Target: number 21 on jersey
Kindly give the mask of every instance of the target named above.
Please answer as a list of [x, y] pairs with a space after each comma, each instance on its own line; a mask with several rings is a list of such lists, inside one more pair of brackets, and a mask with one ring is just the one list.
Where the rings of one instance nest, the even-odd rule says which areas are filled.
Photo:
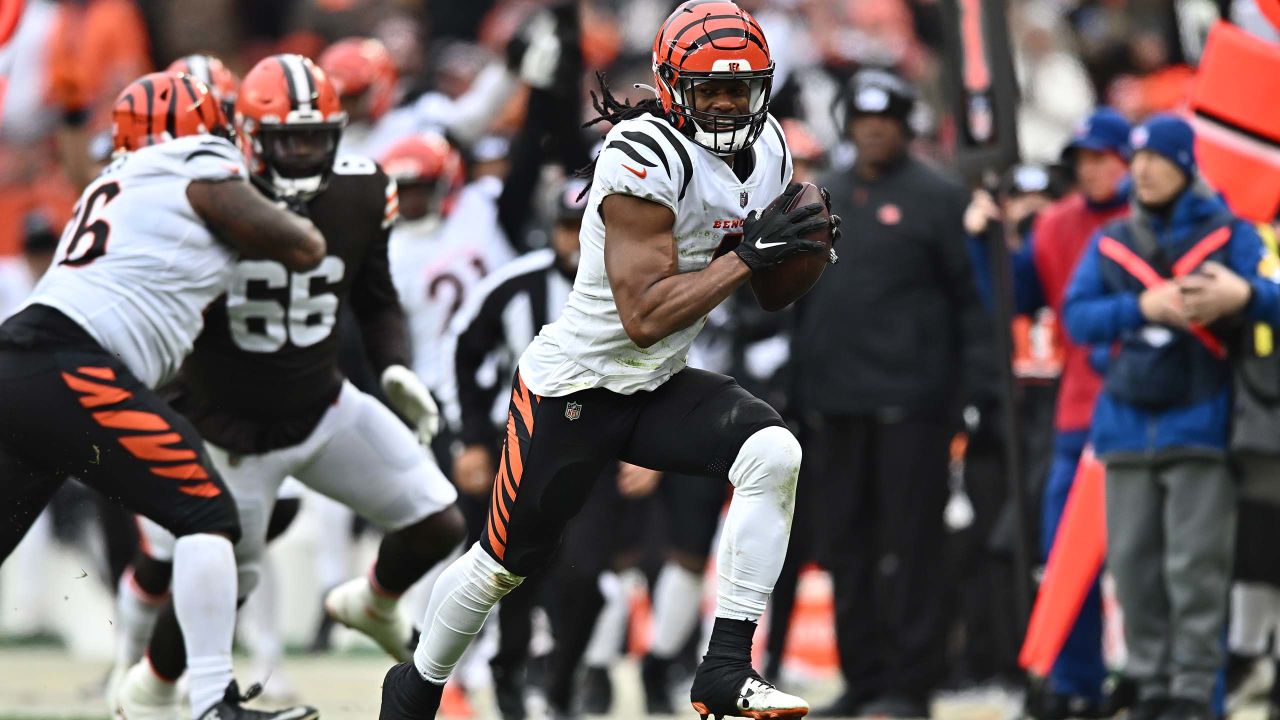
[[[313, 280], [321, 280], [331, 285], [341, 282], [346, 266], [341, 258], [327, 255], [316, 268], [307, 272], [290, 272], [280, 263], [268, 260], [244, 260], [239, 262], [227, 294], [226, 304], [231, 334], [238, 347], [247, 352], [268, 353], [278, 351], [288, 342], [298, 347], [306, 347], [320, 342], [329, 336], [333, 329], [339, 304], [337, 296], [332, 292], [312, 294]], [[248, 298], [250, 283], [261, 283], [268, 290], [288, 289], [288, 300], [285, 304], [273, 299]]]

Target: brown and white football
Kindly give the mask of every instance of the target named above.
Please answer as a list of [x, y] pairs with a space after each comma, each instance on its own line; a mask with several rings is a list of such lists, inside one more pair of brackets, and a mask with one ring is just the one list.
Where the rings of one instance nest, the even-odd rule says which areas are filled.
[[[786, 258], [776, 265], [758, 271], [751, 277], [751, 287], [761, 307], [768, 311], [778, 311], [793, 303], [809, 291], [816, 284], [829, 262], [833, 239], [830, 225], [826, 225], [804, 238], [824, 243], [828, 251], [802, 252]], [[824, 207], [814, 218], [827, 219], [830, 215], [824, 204], [819, 187], [805, 181], [802, 188], [786, 211], [809, 204], [816, 203]]]

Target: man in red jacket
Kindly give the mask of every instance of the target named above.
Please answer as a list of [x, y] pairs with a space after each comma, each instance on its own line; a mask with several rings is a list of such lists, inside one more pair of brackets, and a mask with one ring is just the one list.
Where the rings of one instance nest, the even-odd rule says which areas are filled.
[[[1044, 304], [1061, 318], [1064, 295], [1080, 255], [1097, 229], [1107, 222], [1127, 213], [1127, 171], [1129, 124], [1117, 111], [1103, 106], [1085, 120], [1064, 152], [1064, 159], [1074, 168], [1079, 189], [1040, 212], [1029, 245]], [[1089, 348], [1073, 343], [1057, 323], [1064, 360], [1056, 407], [1054, 456], [1042, 499], [1041, 550], [1044, 559], [1049, 554], [1060, 518], [1074, 480], [1077, 463], [1087, 439], [1094, 404], [1101, 387], [1101, 379], [1089, 364]], [[1095, 582], [1050, 674], [1046, 696], [1033, 714], [1042, 719], [1085, 717], [1100, 705], [1106, 672], [1101, 653], [1102, 616], [1100, 590]]]

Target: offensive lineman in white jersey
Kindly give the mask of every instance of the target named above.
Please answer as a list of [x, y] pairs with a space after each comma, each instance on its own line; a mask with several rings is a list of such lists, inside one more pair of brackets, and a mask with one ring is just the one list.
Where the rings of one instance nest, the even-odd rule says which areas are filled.
[[300, 272], [315, 266], [324, 257], [325, 241], [313, 224], [270, 203], [248, 185], [248, 173], [223, 112], [202, 82], [178, 73], [156, 73], [139, 78], [121, 93], [114, 110], [116, 159], [84, 192], [58, 246], [53, 264], [23, 308], [0, 328], [0, 506], [7, 516], [0, 528], [0, 557], [7, 557], [63, 479], [70, 474], [168, 529], [175, 535], [173, 593], [178, 619], [187, 630], [186, 652], [193, 670], [189, 696], [195, 717], [299, 720], [318, 717], [310, 707], [267, 712], [241, 709], [242, 698], [232, 674], [231, 627], [217, 627], [216, 617], [234, 618], [237, 573], [231, 544], [241, 533], [234, 501], [211, 464], [195, 428], [151, 390], [173, 376], [202, 328], [204, 308], [224, 292], [238, 255], [274, 259]]
[[702, 715], [766, 718], [802, 717], [808, 703], [765, 682], [751, 666], [751, 638], [782, 565], [789, 535], [801, 451], [776, 411], [722, 375], [685, 367], [689, 346], [710, 311], [759, 270], [798, 252], [826, 251], [826, 245], [802, 238], [827, 226], [818, 204], [785, 211], [801, 187], [788, 184], [792, 169], [781, 130], [767, 112], [773, 66], [762, 30], [750, 15], [728, 0], [690, 0], [676, 9], [657, 33], [652, 59], [658, 98], [633, 107], [619, 105], [606, 93], [600, 110], [614, 125], [595, 164], [574, 289], [559, 320], [545, 327], [522, 357], [514, 382], [507, 431], [487, 525], [480, 541], [441, 575], [433, 593], [414, 661], [391, 668], [384, 681], [381, 719], [400, 720], [435, 716], [445, 681], [494, 604], [551, 559], [569, 519], [578, 511], [604, 464], [620, 460], [656, 470], [716, 477], [731, 482], [736, 490], [721, 537], [716, 617], [709, 648], [690, 690], [694, 709]]

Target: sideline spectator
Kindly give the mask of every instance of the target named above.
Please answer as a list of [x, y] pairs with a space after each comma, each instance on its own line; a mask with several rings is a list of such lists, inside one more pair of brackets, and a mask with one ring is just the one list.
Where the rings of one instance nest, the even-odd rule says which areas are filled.
[[897, 76], [878, 70], [862, 70], [850, 82], [848, 132], [858, 151], [856, 167], [828, 178], [832, 210], [846, 219], [853, 241], [805, 300], [793, 351], [801, 407], [813, 429], [807, 457], [813, 464], [814, 494], [823, 499], [816, 524], [819, 556], [835, 580], [836, 629], [845, 693], [832, 706], [814, 716], [874, 715], [923, 718], [941, 673], [949, 592], [943, 586], [943, 510], [948, 498], [948, 449], [962, 402], [956, 388], [974, 389], [993, 372], [978, 361], [979, 338], [987, 329], [966, 252], [962, 218], [967, 196], [961, 188], [908, 153], [909, 117], [916, 99], [913, 89]]
[[1081, 343], [1119, 345], [1108, 361], [1103, 388], [1095, 409], [1092, 438], [1098, 455], [1106, 464], [1108, 560], [1125, 620], [1126, 674], [1137, 682], [1138, 700], [1131, 718], [1213, 718], [1211, 699], [1216, 675], [1223, 662], [1222, 644], [1235, 528], [1235, 488], [1225, 459], [1230, 413], [1230, 367], [1227, 361], [1225, 321], [1243, 315], [1253, 321], [1273, 321], [1280, 310], [1280, 287], [1256, 273], [1263, 247], [1254, 228], [1236, 217], [1196, 173], [1192, 127], [1178, 117], [1157, 115], [1131, 133], [1133, 197], [1130, 217], [1104, 225], [1084, 253], [1067, 292], [1064, 321], [1073, 338]]
[[[966, 416], [966, 431], [953, 446], [952, 496], [947, 508], [949, 567], [958, 580], [956, 629], [966, 640], [953, 654], [950, 681], [961, 687], [980, 685], [1012, 688], [1022, 684], [1017, 658], [1023, 630], [1017, 619], [1011, 543], [1015, 541], [1009, 522], [1010, 497], [1000, 408], [979, 417], [973, 412]], [[1021, 313], [1011, 318], [1012, 368], [1018, 387], [1017, 419], [1024, 463], [1018, 476], [1030, 490], [1042, 488], [1052, 457], [1054, 408], [1063, 357], [1052, 311], [1042, 308], [1041, 290], [1031, 264], [1031, 230], [1039, 214], [1061, 194], [1060, 184], [1044, 165], [1022, 164], [1007, 169], [998, 187], [999, 205], [985, 189], [976, 190], [964, 218], [971, 261], [983, 305], [991, 309], [992, 297], [987, 230], [990, 222], [997, 223], [1013, 263], [1014, 295]]]
[[[1097, 110], [1078, 127], [1073, 139], [1062, 153], [1064, 162], [1074, 169], [1079, 190], [1042, 211], [1020, 256], [1031, 260], [1031, 265], [1015, 262], [1018, 313], [1032, 313], [1045, 306], [1061, 318], [1064, 294], [1078, 259], [1098, 227], [1128, 213], [1127, 173], [1129, 124], [1117, 111], [1105, 107]], [[1063, 365], [1054, 420], [1053, 458], [1041, 501], [1040, 543], [1041, 561], [1046, 561], [1073, 484], [1079, 459], [1086, 443], [1093, 409], [1102, 382], [1089, 363], [1089, 348], [1070, 341], [1058, 322], [1055, 331], [1057, 343], [1063, 348]], [[1102, 657], [1102, 610], [1100, 586], [1095, 580], [1049, 677], [1047, 690], [1031, 707], [1032, 716], [1048, 720], [1099, 711], [1103, 701], [1103, 684], [1108, 673]], [[974, 226], [969, 216], [975, 211], [972, 205], [965, 224]]]
[[[1275, 337], [1280, 327], [1265, 322], [1244, 326], [1239, 361], [1236, 367], [1234, 408], [1231, 443], [1232, 459], [1239, 478], [1239, 495], [1235, 566], [1231, 598], [1227, 672], [1228, 712], [1256, 697], [1249, 681], [1262, 662], [1280, 670], [1280, 646], [1268, 647], [1273, 631], [1280, 627], [1280, 555], [1274, 551], [1280, 541], [1280, 366]], [[1271, 224], [1262, 223], [1257, 226], [1266, 250], [1258, 268], [1259, 274], [1276, 280], [1280, 269], [1276, 230]], [[1280, 717], [1280, 682], [1272, 682], [1268, 698], [1268, 717]]]

